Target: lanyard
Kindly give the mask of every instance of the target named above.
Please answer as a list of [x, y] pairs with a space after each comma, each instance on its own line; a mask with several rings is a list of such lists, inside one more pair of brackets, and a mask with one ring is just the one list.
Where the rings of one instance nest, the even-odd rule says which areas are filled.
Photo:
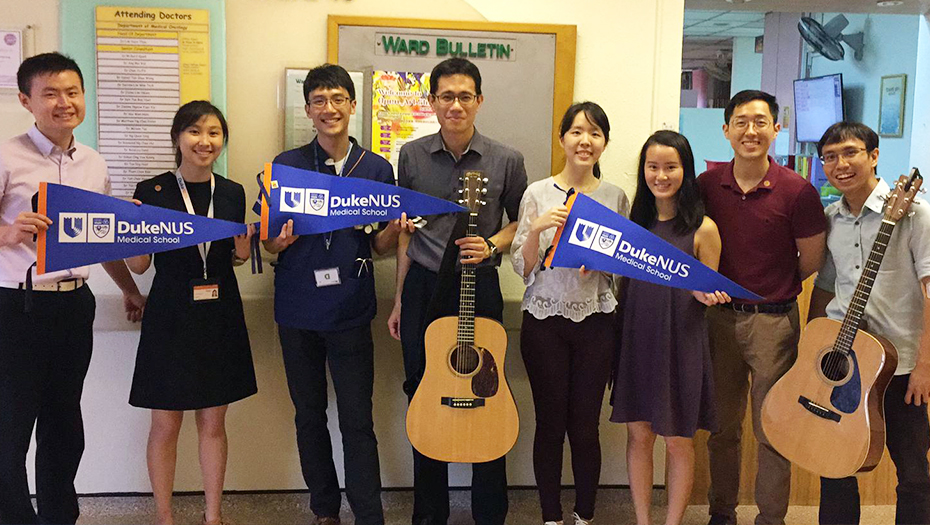
[[[340, 178], [344, 176], [346, 167], [349, 161], [349, 158], [354, 144], [350, 141], [344, 161], [337, 175]], [[323, 173], [321, 167], [319, 160], [321, 151], [324, 151], [317, 142], [317, 148], [314, 155], [314, 160], [317, 173]], [[326, 234], [324, 238], [326, 249], [329, 250], [332, 243], [333, 232], [331, 231]]]
[[[192, 215], [196, 214], [186, 185], [179, 170], [175, 172], [177, 183], [181, 193], [187, 212]], [[212, 242], [198, 244], [198, 250], [203, 262], [203, 273], [204, 279], [207, 279], [207, 256]], [[214, 201], [213, 197], [215, 189], [215, 177], [211, 172], [210, 185], [210, 200], [206, 218], [213, 218], [214, 212]]]

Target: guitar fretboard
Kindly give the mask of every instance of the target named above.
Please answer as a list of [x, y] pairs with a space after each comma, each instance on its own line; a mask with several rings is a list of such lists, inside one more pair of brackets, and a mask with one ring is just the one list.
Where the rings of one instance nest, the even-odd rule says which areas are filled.
[[[457, 340], [460, 346], [474, 344], [475, 298], [475, 264], [463, 264], [460, 288], [460, 300], [458, 321]], [[478, 212], [470, 212], [467, 230], [467, 236], [472, 237], [478, 236], [477, 221]]]
[[852, 299], [851, 300], [836, 341], [834, 345], [834, 350], [839, 351], [845, 354], [849, 352], [857, 334], [873, 285], [896, 223], [886, 218], [882, 222]]

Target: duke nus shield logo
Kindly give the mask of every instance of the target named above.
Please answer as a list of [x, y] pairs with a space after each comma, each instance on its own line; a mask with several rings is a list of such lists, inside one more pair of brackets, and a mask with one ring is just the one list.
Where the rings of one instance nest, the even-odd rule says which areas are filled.
[[317, 212], [323, 209], [326, 202], [325, 197], [322, 193], [309, 193], [308, 198], [308, 204], [311, 209]]
[[596, 237], [597, 241], [592, 244], [591, 248], [594, 250], [609, 256], [614, 256], [622, 234], [618, 231], [604, 226], [599, 226], [599, 230]]
[[308, 188], [306, 191], [306, 204], [304, 213], [311, 215], [324, 216], [328, 216], [329, 200], [329, 190], [324, 189]]
[[93, 233], [99, 238], [103, 238], [107, 235], [110, 230], [111, 226], [110, 221], [106, 218], [98, 217], [93, 219], [92, 227], [93, 229]]
[[88, 220], [91, 229], [87, 236], [87, 242], [92, 243], [112, 243], [115, 239], [115, 226], [116, 222], [115, 215], [111, 213], [88, 213]]

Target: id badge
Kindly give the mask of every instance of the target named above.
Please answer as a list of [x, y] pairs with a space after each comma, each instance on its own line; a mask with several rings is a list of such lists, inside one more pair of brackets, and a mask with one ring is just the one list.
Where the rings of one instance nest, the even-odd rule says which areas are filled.
[[315, 270], [314, 272], [317, 287], [323, 287], [337, 285], [341, 284], [340, 276], [338, 267], [333, 268]]
[[191, 293], [190, 297], [193, 304], [201, 304], [219, 302], [220, 296], [219, 281], [214, 277], [209, 279], [192, 279], [190, 283]]

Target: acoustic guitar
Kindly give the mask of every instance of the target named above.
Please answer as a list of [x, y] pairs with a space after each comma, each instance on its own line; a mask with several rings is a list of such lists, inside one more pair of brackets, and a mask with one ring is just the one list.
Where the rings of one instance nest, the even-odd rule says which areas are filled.
[[882, 456], [885, 439], [883, 397], [897, 365], [897, 353], [891, 342], [882, 337], [859, 329], [869, 296], [896, 223], [905, 216], [923, 180], [916, 167], [910, 177], [901, 176], [886, 203], [883, 220], [843, 322], [820, 317], [808, 323], [800, 339], [796, 364], [771, 388], [764, 401], [761, 416], [762, 428], [771, 446], [791, 462], [815, 474], [828, 478], [841, 478], [874, 469]]
[[[518, 412], [504, 373], [507, 338], [503, 325], [494, 320], [475, 316], [475, 265], [462, 265], [458, 316], [438, 318], [427, 327], [425, 334], [425, 366], [424, 375], [407, 410], [406, 427], [408, 438], [415, 449], [425, 456], [445, 462], [468, 463], [488, 462], [504, 456], [515, 444], [519, 429]], [[467, 236], [477, 236], [477, 219], [486, 181], [481, 172], [469, 171], [463, 177], [462, 202], [469, 210]]]

